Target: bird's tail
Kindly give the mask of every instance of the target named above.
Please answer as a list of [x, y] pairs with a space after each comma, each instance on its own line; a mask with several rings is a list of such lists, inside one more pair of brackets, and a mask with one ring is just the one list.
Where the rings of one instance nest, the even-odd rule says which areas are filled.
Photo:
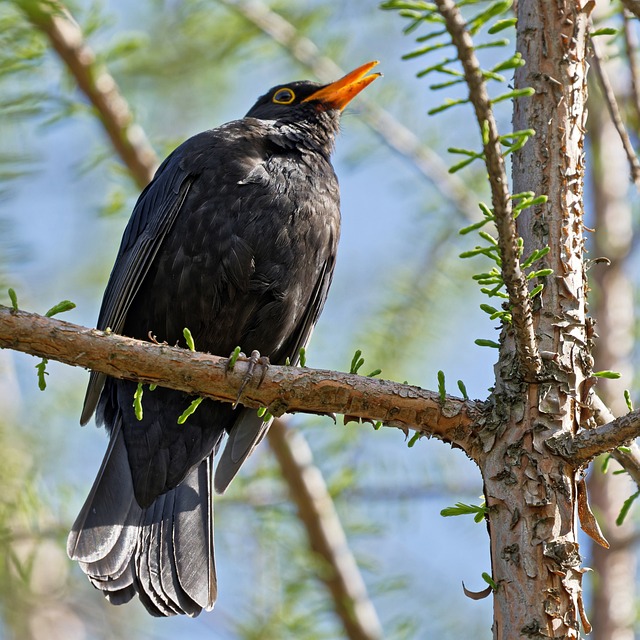
[[68, 536], [67, 549], [70, 559], [77, 560], [93, 585], [102, 591], [109, 601], [115, 604], [127, 603], [136, 593], [151, 615], [168, 616], [183, 613], [194, 616], [213, 607], [217, 594], [213, 539], [213, 505], [212, 476], [213, 454], [191, 470], [179, 486], [161, 495], [148, 508], [141, 508], [135, 499], [125, 444], [120, 425], [116, 424], [111, 434], [110, 444], [90, 493]]

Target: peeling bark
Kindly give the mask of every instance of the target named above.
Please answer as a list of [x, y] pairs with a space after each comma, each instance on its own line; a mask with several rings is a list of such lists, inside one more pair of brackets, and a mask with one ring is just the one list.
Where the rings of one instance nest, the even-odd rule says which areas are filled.
[[540, 353], [555, 355], [545, 360], [540, 383], [527, 384], [521, 379], [514, 357], [512, 329], [505, 330], [500, 360], [496, 367], [495, 413], [503, 436], [487, 452], [486, 464], [481, 464], [489, 513], [493, 578], [499, 585], [494, 600], [494, 638], [504, 640], [519, 637], [579, 638], [579, 625], [585, 622], [582, 604], [582, 569], [577, 536], [575, 466], [556, 455], [550, 455], [544, 442], [553, 435], [575, 433], [581, 421], [581, 405], [592, 363], [586, 326], [585, 277], [583, 262], [583, 152], [586, 112], [586, 33], [588, 17], [581, 1], [518, 0], [518, 48], [527, 64], [516, 72], [515, 88], [534, 87], [535, 95], [515, 101], [513, 130], [535, 128], [536, 134], [513, 158], [513, 192], [531, 191], [549, 196], [547, 203], [524, 211], [516, 222], [525, 244], [524, 255], [548, 245], [551, 249], [545, 260], [555, 273], [547, 278], [541, 299], [537, 299], [534, 320]]

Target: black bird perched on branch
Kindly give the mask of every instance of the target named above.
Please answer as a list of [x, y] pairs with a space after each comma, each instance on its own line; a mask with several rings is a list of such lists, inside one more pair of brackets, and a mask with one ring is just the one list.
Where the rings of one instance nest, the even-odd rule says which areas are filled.
[[[329, 160], [343, 107], [380, 74], [366, 75], [376, 63], [371, 61], [328, 86], [302, 81], [274, 87], [257, 101], [244, 118], [194, 136], [176, 149], [161, 165], [154, 178], [140, 196], [127, 227], [103, 299], [97, 327], [145, 340], [151, 333], [172, 345], [181, 342], [185, 326], [190, 330], [198, 350], [226, 356], [238, 345], [249, 352], [256, 349], [276, 364], [296, 363], [300, 348], [307, 343], [324, 304], [334, 269], [340, 222], [338, 182]], [[213, 488], [221, 494], [270, 426], [252, 410], [205, 399], [183, 425], [176, 421], [194, 398], [166, 388], [144, 391], [142, 420], [137, 419], [132, 403], [138, 385], [92, 372], [81, 418], [84, 425], [96, 410], [98, 424], [105, 424], [111, 439], [99, 473], [68, 538], [68, 553], [113, 604], [126, 603], [136, 594], [152, 615], [196, 614], [213, 607], [217, 594], [213, 541]], [[229, 436], [213, 476], [213, 460], [225, 433]]]

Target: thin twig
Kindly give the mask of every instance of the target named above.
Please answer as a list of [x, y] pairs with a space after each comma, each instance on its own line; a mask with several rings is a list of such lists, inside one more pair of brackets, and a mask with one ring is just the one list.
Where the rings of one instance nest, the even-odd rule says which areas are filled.
[[[629, 451], [622, 451], [618, 449], [613, 449], [611, 453], [613, 458], [624, 468], [640, 489], [640, 448], [636, 442], [629, 443]], [[591, 406], [594, 411], [594, 415], [596, 422], [599, 426], [603, 426], [612, 423], [616, 418], [599, 396], [592, 392], [590, 399]]]
[[638, 43], [628, 10], [623, 11], [623, 32], [625, 44], [625, 48], [628, 62], [630, 75], [632, 100], [638, 122], [640, 122], [640, 71], [638, 67], [636, 52], [638, 48]]
[[630, 443], [640, 435], [640, 410], [636, 410], [618, 418], [614, 417], [604, 403], [595, 394], [590, 398], [598, 427], [591, 429], [585, 429], [575, 434], [563, 432], [560, 436], [548, 438], [546, 444], [555, 454], [560, 455], [573, 463], [578, 467], [586, 464], [599, 455], [604, 453], [611, 452], [613, 457], [620, 463], [640, 487], [640, 448], [632, 446], [629, 453], [619, 451], [617, 447]]
[[535, 336], [531, 301], [525, 276], [520, 266], [517, 239], [517, 234], [499, 136], [484, 78], [465, 22], [456, 4], [451, 0], [435, 0], [438, 10], [444, 18], [447, 29], [457, 50], [458, 57], [462, 64], [469, 93], [480, 128], [487, 132], [484, 150], [492, 195], [492, 200], [502, 265], [502, 275], [509, 297], [517, 352], [526, 377], [533, 380], [542, 370], [542, 361]]
[[632, 179], [637, 188], [640, 189], [640, 162], [634, 150], [623, 122], [614, 91], [607, 75], [601, 63], [601, 58], [597, 44], [593, 38], [591, 40], [592, 54], [591, 59], [602, 90], [603, 96], [607, 105], [612, 121], [621, 140], [630, 166], [630, 170]]
[[[439, 155], [421, 143], [412, 131], [396, 120], [393, 115], [376, 104], [365, 96], [358, 96], [358, 106], [360, 117], [381, 139], [390, 148], [410, 161], [415, 168], [468, 220], [475, 221], [479, 219], [479, 211], [474, 195], [459, 178], [450, 174], [446, 164]], [[238, 13], [287, 50], [290, 55], [317, 77], [322, 82], [330, 82], [343, 75], [344, 71], [333, 60], [322, 54], [316, 44], [306, 37], [301, 35], [290, 22], [258, 0], [218, 0], [222, 4]]]

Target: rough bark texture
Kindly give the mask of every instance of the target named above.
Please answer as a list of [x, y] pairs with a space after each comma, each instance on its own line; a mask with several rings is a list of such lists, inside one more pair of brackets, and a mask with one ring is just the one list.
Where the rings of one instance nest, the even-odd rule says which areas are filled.
[[[464, 400], [448, 396], [443, 403], [438, 394], [413, 386], [361, 376], [301, 367], [269, 366], [260, 383], [262, 371], [257, 372], [243, 393], [241, 401], [245, 406], [254, 407], [266, 406], [274, 416], [297, 411], [325, 414], [342, 414], [369, 421], [382, 421], [385, 425], [398, 427], [405, 431], [413, 429], [459, 446], [472, 456], [477, 449], [476, 430], [484, 421], [484, 403]], [[20, 311], [15, 312], [0, 304], [0, 346], [59, 361], [74, 366], [82, 366], [119, 378], [125, 378], [172, 388], [233, 403], [249, 365], [239, 359], [232, 372], [227, 371], [228, 359], [169, 346], [140, 341]]]
[[494, 637], [503, 640], [521, 637], [578, 638], [581, 613], [581, 560], [577, 541], [575, 468], [563, 459], [551, 454], [544, 443], [552, 434], [575, 433], [581, 421], [580, 404], [591, 369], [585, 314], [585, 275], [583, 265], [583, 197], [586, 78], [586, 32], [588, 16], [581, 1], [518, 0], [518, 48], [527, 64], [516, 72], [515, 88], [535, 87], [536, 95], [515, 101], [513, 130], [533, 128], [537, 133], [513, 159], [513, 192], [531, 191], [549, 196], [546, 204], [524, 211], [518, 219], [518, 229], [525, 242], [524, 255], [548, 245], [552, 248], [545, 261], [555, 274], [549, 277], [535, 314], [536, 334], [546, 364], [541, 383], [525, 385], [519, 373], [509, 329], [496, 370], [496, 417], [499, 424], [496, 442], [489, 447], [486, 462], [482, 467], [489, 513], [493, 577], [499, 586], [494, 599]]
[[[590, 99], [589, 125], [592, 162], [590, 166], [595, 209], [595, 233], [592, 254], [594, 258], [606, 256], [611, 263], [595, 265], [590, 272], [595, 285], [592, 308], [599, 337], [595, 344], [594, 357], [597, 369], [619, 371], [622, 375], [621, 380], [600, 380], [597, 388], [598, 394], [617, 416], [628, 412], [623, 395], [625, 381], [632, 379], [631, 360], [634, 329], [633, 289], [624, 269], [625, 259], [631, 248], [632, 228], [627, 159], [621, 144], [617, 142], [615, 129], [604, 110], [601, 99]], [[611, 547], [608, 551], [596, 544], [591, 545], [591, 564], [594, 574], [591, 607], [591, 616], [594, 628], [592, 640], [634, 640], [636, 557], [629, 543], [634, 530], [632, 518], [627, 518], [621, 527], [616, 524], [616, 518], [625, 499], [635, 490], [627, 477], [614, 476], [611, 469], [606, 475], [601, 472], [598, 463], [590, 471], [588, 485], [592, 504]]]

